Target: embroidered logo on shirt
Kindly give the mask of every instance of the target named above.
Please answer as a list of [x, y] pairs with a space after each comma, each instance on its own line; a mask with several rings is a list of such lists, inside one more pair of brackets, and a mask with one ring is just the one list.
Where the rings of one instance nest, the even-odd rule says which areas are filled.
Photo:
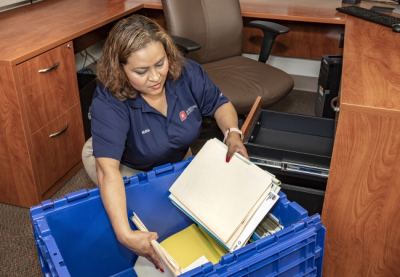
[[197, 109], [197, 105], [194, 105], [190, 107], [186, 110], [186, 115], [189, 116], [191, 112], [192, 113], [193, 112], [196, 107]]
[[180, 117], [183, 122], [187, 117], [186, 113], [184, 112], [186, 111], [181, 111], [180, 113]]
[[146, 133], [150, 132], [150, 129], [145, 129], [147, 130], [142, 131], [142, 134], [146, 134]]

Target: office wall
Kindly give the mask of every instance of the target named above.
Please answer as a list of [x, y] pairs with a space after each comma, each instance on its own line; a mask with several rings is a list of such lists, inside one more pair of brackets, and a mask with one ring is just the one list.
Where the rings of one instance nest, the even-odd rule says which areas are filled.
[[2, 7], [18, 3], [22, 2], [26, 2], [27, 1], [15, 0], [0, 0], [0, 7]]
[[[18, 8], [18, 7], [26, 5], [30, 5], [32, 3], [28, 0], [0, 0], [0, 12], [5, 11], [11, 9]], [[37, 2], [42, 0], [34, 0], [31, 2]]]

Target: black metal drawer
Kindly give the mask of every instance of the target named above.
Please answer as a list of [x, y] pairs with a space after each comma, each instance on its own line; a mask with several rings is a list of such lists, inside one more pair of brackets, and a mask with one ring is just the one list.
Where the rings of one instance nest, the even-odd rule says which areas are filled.
[[335, 121], [330, 119], [299, 115], [282, 113], [265, 110], [260, 110], [258, 113], [249, 133], [245, 139], [245, 145], [251, 161], [275, 175], [283, 183], [321, 190], [324, 191], [326, 187], [334, 140]]

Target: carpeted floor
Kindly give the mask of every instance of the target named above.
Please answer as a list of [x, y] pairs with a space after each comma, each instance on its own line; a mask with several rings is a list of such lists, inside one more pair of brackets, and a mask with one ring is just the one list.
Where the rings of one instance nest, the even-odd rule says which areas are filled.
[[[41, 269], [33, 236], [29, 213], [29, 209], [0, 203], [0, 277], [11, 277], [15, 276], [22, 277], [37, 277], [42, 276]], [[269, 108], [270, 110], [307, 115], [314, 115], [314, 102], [317, 95], [312, 92], [296, 91], [294, 90], [281, 101]], [[93, 188], [94, 185], [83, 169], [82, 169], [54, 195], [51, 199], [57, 199], [63, 197], [69, 193], [83, 189]], [[197, 153], [198, 151], [208, 138], [204, 138], [199, 140], [192, 146], [193, 154]]]

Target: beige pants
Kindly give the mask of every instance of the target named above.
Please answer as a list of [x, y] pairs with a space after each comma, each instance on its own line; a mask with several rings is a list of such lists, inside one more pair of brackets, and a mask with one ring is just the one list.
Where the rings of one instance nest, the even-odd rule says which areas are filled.
[[[92, 138], [88, 139], [83, 148], [82, 153], [82, 159], [84, 166], [85, 169], [88, 175], [94, 183], [98, 186], [98, 181], [97, 177], [96, 164], [95, 158], [93, 155]], [[119, 170], [120, 170], [122, 177], [130, 177], [142, 171], [133, 169], [126, 166], [122, 164], [120, 164]], [[189, 149], [183, 160], [185, 160], [191, 156], [192, 156], [192, 153], [190, 147]]]

